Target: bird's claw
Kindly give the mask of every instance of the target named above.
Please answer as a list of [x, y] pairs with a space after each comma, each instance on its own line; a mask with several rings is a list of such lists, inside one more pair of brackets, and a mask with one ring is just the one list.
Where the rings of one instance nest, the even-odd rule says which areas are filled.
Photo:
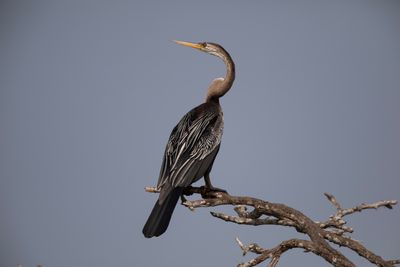
[[182, 204], [186, 202], [187, 200], [183, 194], [179, 197], [181, 198], [181, 202]]
[[191, 186], [187, 186], [189, 187], [185, 187], [183, 192], [183, 196], [184, 195], [188, 196], [193, 195], [193, 190], [192, 192], [193, 187]]

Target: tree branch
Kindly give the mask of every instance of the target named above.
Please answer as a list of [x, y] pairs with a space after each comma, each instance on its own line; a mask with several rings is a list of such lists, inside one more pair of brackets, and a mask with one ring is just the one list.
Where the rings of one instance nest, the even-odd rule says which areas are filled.
[[[182, 204], [192, 210], [202, 207], [212, 207], [224, 205], [232, 205], [237, 215], [229, 215], [217, 212], [210, 212], [212, 216], [231, 223], [259, 226], [257, 225], [276, 225], [289, 227], [293, 227], [299, 232], [308, 236], [309, 240], [293, 239], [287, 240], [282, 242], [275, 247], [270, 249], [265, 249], [254, 243], [245, 246], [237, 237], [236, 240], [245, 256], [249, 251], [259, 256], [247, 262], [241, 263], [237, 267], [246, 267], [255, 266], [269, 259], [269, 267], [273, 267], [277, 265], [282, 254], [291, 249], [298, 248], [311, 252], [323, 258], [333, 266], [342, 267], [354, 267], [355, 265], [341, 253], [330, 245], [330, 242], [350, 249], [376, 266], [387, 267], [392, 267], [400, 263], [400, 260], [385, 260], [366, 248], [359, 242], [343, 234], [346, 233], [352, 233], [353, 229], [347, 226], [343, 217], [368, 209], [377, 209], [381, 207], [385, 207], [391, 209], [397, 204], [397, 200], [386, 200], [368, 204], [363, 203], [354, 207], [345, 209], [339, 203], [332, 194], [324, 193], [328, 200], [333, 204], [337, 212], [324, 222], [314, 221], [299, 211], [286, 205], [278, 203], [273, 203], [255, 198], [239, 196], [232, 196], [225, 192], [211, 191], [203, 187], [190, 187], [185, 188], [184, 195], [200, 194], [203, 198], [190, 201], [183, 198]], [[159, 189], [152, 187], [147, 187], [144, 189], [148, 192], [158, 193]], [[249, 206], [252, 210], [248, 211]]]

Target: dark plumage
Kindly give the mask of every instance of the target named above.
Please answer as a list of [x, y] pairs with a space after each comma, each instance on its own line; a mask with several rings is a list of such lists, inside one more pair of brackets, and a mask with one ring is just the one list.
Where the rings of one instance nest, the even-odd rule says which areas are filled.
[[194, 108], [185, 115], [174, 128], [170, 136], [166, 147], [158, 181], [157, 186], [160, 190], [159, 198], [154, 207], [143, 229], [144, 236], [148, 238], [160, 235], [166, 231], [174, 209], [180, 196], [185, 188], [195, 182], [204, 177], [206, 185], [210, 190], [214, 189], [210, 181], [209, 174], [212, 168], [216, 156], [219, 150], [223, 129], [223, 115], [219, 100], [230, 88], [234, 79], [234, 64], [228, 53], [220, 45], [209, 43], [204, 43], [196, 44], [176, 41], [177, 43], [195, 48], [222, 58], [227, 66], [227, 74], [225, 78], [219, 78], [213, 81], [208, 90], [206, 102]]

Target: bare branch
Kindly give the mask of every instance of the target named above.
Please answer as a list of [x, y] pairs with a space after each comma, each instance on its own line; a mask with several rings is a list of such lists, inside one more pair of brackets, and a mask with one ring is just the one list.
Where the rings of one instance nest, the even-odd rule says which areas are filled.
[[264, 249], [257, 245], [253, 243], [246, 246], [237, 238], [236, 240], [243, 251], [244, 256], [248, 251], [258, 254], [262, 254], [254, 259], [244, 263], [239, 264], [238, 266], [254, 266], [262, 261], [269, 259], [271, 260], [268, 266], [276, 266], [276, 265], [280, 259], [281, 255], [285, 252], [290, 249], [297, 248], [303, 249], [306, 251], [311, 251], [315, 253], [319, 253], [319, 251], [316, 247], [314, 243], [310, 241], [298, 239], [292, 239], [285, 241], [281, 242], [280, 244], [275, 247], [271, 249]]
[[400, 259], [396, 259], [398, 260], [389, 260], [388, 263], [394, 265], [400, 264]]
[[257, 254], [261, 254], [266, 250], [262, 248], [257, 244], [255, 243], [248, 244], [250, 245], [245, 246], [238, 237], [236, 237], [236, 241], [240, 247], [243, 252], [243, 256], [245, 256], [249, 251], [254, 253]]
[[223, 213], [219, 213], [210, 211], [211, 215], [217, 218], [221, 219], [225, 221], [232, 222], [239, 224], [254, 225], [254, 226], [259, 225], [272, 225], [291, 226], [295, 226], [294, 222], [290, 220], [286, 220], [286, 219], [281, 220], [274, 218], [270, 218], [256, 219], [246, 218], [234, 216], [227, 215]]
[[339, 204], [334, 196], [328, 193], [324, 193], [324, 194], [328, 199], [336, 208], [338, 210], [342, 210], [341, 205]]
[[351, 214], [355, 212], [361, 212], [362, 210], [369, 209], [377, 209], [381, 207], [385, 207], [389, 209], [392, 209], [395, 204], [396, 206], [397, 202], [396, 200], [383, 200], [385, 201], [380, 201], [370, 204], [366, 204], [364, 203], [355, 207], [352, 208], [344, 209], [341, 211], [343, 217], [347, 215]]
[[[184, 190], [184, 195], [200, 194], [203, 199], [191, 200], [187, 200], [183, 198], [182, 204], [192, 210], [202, 207], [213, 207], [223, 205], [233, 205], [237, 216], [211, 211], [211, 215], [222, 220], [238, 224], [252, 225], [256, 226], [261, 225], [276, 225], [289, 227], [293, 227], [299, 232], [307, 235], [310, 240], [292, 239], [284, 241], [272, 249], [265, 249], [254, 243], [245, 246], [237, 237], [236, 240], [244, 255], [250, 252], [258, 255], [256, 258], [238, 265], [240, 267], [246, 267], [255, 266], [269, 259], [270, 261], [268, 266], [273, 267], [277, 265], [282, 254], [291, 249], [298, 248], [311, 252], [323, 258], [333, 266], [342, 267], [355, 267], [355, 265], [340, 252], [332, 247], [328, 242], [336, 244], [342, 247], [347, 247], [376, 266], [387, 267], [392, 267], [400, 263], [400, 260], [385, 260], [366, 248], [359, 242], [342, 234], [353, 232], [353, 228], [346, 226], [346, 222], [342, 217], [367, 209], [377, 209], [381, 207], [385, 207], [390, 209], [397, 204], [397, 200], [384, 200], [369, 204], [364, 203], [354, 207], [345, 209], [342, 207], [333, 195], [325, 193], [326, 198], [336, 207], [336, 213], [323, 222], [314, 221], [299, 211], [283, 204], [274, 203], [250, 197], [232, 196], [226, 193], [217, 191], [211, 191], [203, 187], [189, 187]], [[156, 193], [160, 191], [157, 188], [151, 187], [146, 187], [145, 191]], [[249, 206], [252, 210], [248, 211]]]
[[151, 193], [159, 193], [160, 191], [161, 190], [156, 187], [145, 187], [145, 191]]
[[333, 195], [325, 192], [325, 195], [332, 204], [336, 207], [337, 211], [334, 215], [330, 216], [328, 220], [322, 223], [318, 222], [321, 228], [325, 229], [332, 228], [336, 228], [337, 230], [332, 232], [339, 234], [348, 233], [353, 233], [353, 228], [346, 226], [346, 222], [343, 217], [350, 215], [356, 212], [360, 212], [366, 209], [377, 209], [381, 207], [385, 207], [390, 209], [397, 204], [397, 200], [387, 200], [375, 202], [376, 203], [366, 204], [364, 203], [354, 207], [345, 209], [341, 207], [339, 203]]

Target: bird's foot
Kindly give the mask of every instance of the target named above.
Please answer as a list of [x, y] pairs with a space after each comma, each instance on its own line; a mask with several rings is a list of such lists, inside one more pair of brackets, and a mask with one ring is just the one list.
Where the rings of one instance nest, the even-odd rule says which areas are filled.
[[193, 195], [193, 187], [191, 186], [187, 186], [189, 187], [185, 187], [183, 191], [183, 195], [184, 195], [188, 196]]
[[219, 193], [224, 193], [228, 194], [226, 190], [219, 188], [211, 186], [206, 186], [208, 185], [201, 187], [202, 191], [201, 194], [203, 198], [213, 198], [218, 196], [215, 193], [221, 192]]
[[204, 175], [205, 186], [204, 187], [210, 192], [220, 192], [228, 194], [228, 192], [226, 190], [219, 188], [213, 186], [211, 182], [211, 180], [209, 174], [210, 173], [208, 173]]
[[204, 198], [212, 198], [217, 196], [214, 194], [219, 192], [228, 194], [229, 193], [225, 190], [220, 188], [212, 187], [214, 186], [204, 185], [206, 186], [197, 187], [193, 187], [191, 186], [185, 187], [181, 197], [182, 202], [185, 202], [186, 200], [187, 199], [183, 196], [189, 196], [195, 194], [193, 193], [202, 194], [200, 195]]
[[182, 204], [186, 202], [187, 200], [183, 194], [179, 197], [181, 198], [181, 202]]

